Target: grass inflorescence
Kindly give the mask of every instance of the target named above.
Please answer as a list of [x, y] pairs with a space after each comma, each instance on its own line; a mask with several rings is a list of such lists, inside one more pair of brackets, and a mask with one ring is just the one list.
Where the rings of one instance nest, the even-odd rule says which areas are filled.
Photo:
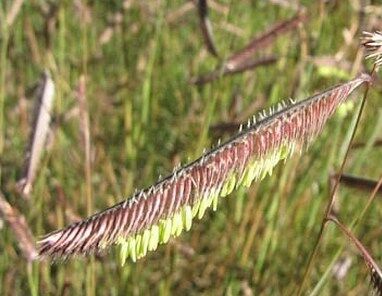
[[281, 103], [275, 108], [271, 108], [269, 112], [260, 113], [257, 121], [255, 117], [231, 139], [211, 150], [193, 162], [179, 169], [175, 169], [173, 173], [149, 188], [139, 191], [132, 197], [112, 207], [89, 218], [48, 235], [40, 241], [39, 255], [65, 256], [102, 250], [114, 243], [121, 244], [123, 263], [128, 255], [135, 261], [150, 251], [155, 250], [159, 244], [167, 242], [171, 236], [178, 236], [184, 229], [189, 231], [194, 217], [202, 218], [207, 208], [211, 207], [216, 210], [219, 198], [226, 196], [241, 185], [249, 187], [253, 180], [260, 180], [270, 173], [280, 160], [284, 160], [296, 150], [300, 151], [305, 147], [319, 134], [327, 120], [341, 103], [347, 99], [351, 92], [364, 82], [369, 82], [370, 78], [366, 73], [352, 80], [299, 102]]

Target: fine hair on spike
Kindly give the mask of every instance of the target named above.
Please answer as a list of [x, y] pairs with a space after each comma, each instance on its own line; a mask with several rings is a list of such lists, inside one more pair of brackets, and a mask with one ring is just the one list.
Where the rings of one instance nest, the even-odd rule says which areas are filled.
[[217, 209], [219, 198], [229, 195], [238, 186], [249, 187], [254, 180], [260, 180], [269, 174], [278, 162], [289, 157], [296, 149], [300, 151], [310, 143], [318, 134], [339, 105], [346, 100], [355, 89], [365, 82], [369, 82], [371, 78], [365, 73], [356, 78], [301, 101], [281, 108], [276, 108], [269, 114], [263, 114], [255, 124], [250, 119], [248, 127], [244, 126], [235, 136], [204, 154], [199, 158], [185, 166], [178, 169], [172, 174], [162, 179], [152, 186], [136, 193], [127, 202], [123, 201], [82, 221], [46, 235], [39, 243], [39, 255], [57, 257], [101, 251], [114, 243], [121, 244], [121, 258], [123, 263], [128, 256], [134, 261], [144, 256], [149, 251], [155, 250], [159, 244], [166, 243], [170, 237], [178, 236], [184, 230], [189, 230], [195, 217], [202, 218], [207, 208]]

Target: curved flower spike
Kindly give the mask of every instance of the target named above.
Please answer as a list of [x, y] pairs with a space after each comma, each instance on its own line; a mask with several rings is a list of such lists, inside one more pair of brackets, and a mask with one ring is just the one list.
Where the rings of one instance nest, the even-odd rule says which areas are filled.
[[170, 237], [178, 236], [184, 230], [189, 230], [195, 217], [201, 219], [208, 208], [216, 209], [220, 198], [228, 195], [239, 186], [249, 187], [253, 180], [260, 180], [269, 174], [279, 161], [287, 158], [296, 150], [301, 151], [320, 133], [324, 125], [339, 105], [347, 99], [353, 90], [365, 82], [370, 82], [370, 76], [365, 73], [354, 79], [299, 102], [282, 103], [268, 112], [261, 112], [257, 119], [251, 120], [235, 136], [206, 153], [192, 163], [176, 170], [170, 175], [148, 188], [140, 191], [130, 198], [89, 218], [47, 235], [39, 243], [39, 256], [66, 257], [73, 254], [84, 254], [94, 251], [100, 251], [115, 243], [121, 245], [121, 260], [123, 264], [128, 256], [134, 261], [146, 255], [147, 251], [153, 251], [161, 244], [166, 243]]

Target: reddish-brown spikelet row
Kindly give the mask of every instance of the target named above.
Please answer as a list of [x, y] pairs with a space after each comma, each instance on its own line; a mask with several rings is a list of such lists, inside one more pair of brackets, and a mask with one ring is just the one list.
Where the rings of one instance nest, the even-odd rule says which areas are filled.
[[287, 106], [280, 105], [278, 110], [267, 116], [261, 114], [260, 121], [252, 123], [244, 130], [228, 141], [212, 150], [190, 164], [176, 171], [171, 175], [145, 190], [140, 191], [131, 198], [75, 224], [49, 234], [39, 242], [39, 255], [65, 256], [100, 250], [116, 242], [118, 238], [131, 236], [140, 233], [156, 224], [161, 220], [170, 218], [184, 206], [192, 206], [213, 191], [220, 190], [233, 174], [237, 176], [236, 180], [240, 180], [244, 173], [246, 168], [254, 162], [265, 158], [284, 146], [294, 144], [301, 148], [308, 144], [322, 130], [323, 126], [339, 104], [346, 100], [350, 93], [362, 83], [370, 81], [370, 77], [364, 74], [355, 79], [300, 102]]

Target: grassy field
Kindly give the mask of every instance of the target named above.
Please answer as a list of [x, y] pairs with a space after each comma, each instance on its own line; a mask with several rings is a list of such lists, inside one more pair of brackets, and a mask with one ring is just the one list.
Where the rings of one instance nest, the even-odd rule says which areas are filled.
[[[371, 1], [300, 1], [306, 8], [308, 19], [304, 25], [277, 38], [273, 44], [258, 53], [259, 57], [274, 54], [279, 58], [276, 63], [198, 86], [189, 83], [191, 78], [212, 71], [221, 62], [208, 53], [202, 39], [197, 12], [193, 5], [184, 1], [38, 1], [25, 1], [12, 23], [5, 22], [14, 1], [0, 1], [0, 120], [1, 190], [8, 202], [23, 214], [36, 238], [109, 206], [132, 195], [135, 189], [148, 186], [169, 173], [180, 161], [183, 165], [233, 133], [216, 128], [223, 123], [242, 121], [259, 111], [286, 98], [302, 99], [355, 76], [371, 66], [364, 62], [359, 43], [360, 31], [380, 29], [382, 4], [368, 3], [364, 14], [360, 13], [358, 3]], [[54, 263], [47, 261], [28, 263], [22, 256], [13, 233], [5, 222], [0, 225], [0, 294], [5, 295], [168, 295], [172, 294], [239, 295], [294, 295], [299, 287], [317, 236], [329, 195], [329, 176], [341, 165], [352, 130], [360, 99], [349, 112], [337, 112], [318, 139], [308, 150], [278, 165], [272, 175], [247, 189], [239, 189], [223, 199], [216, 212], [209, 211], [201, 221], [195, 220], [192, 229], [135, 263], [129, 262], [121, 267], [117, 247], [97, 257], [74, 258]], [[303, 295], [363, 295], [370, 292], [368, 273], [363, 262], [338, 229], [330, 226], [325, 233]], [[269, 1], [225, 1], [211, 2], [210, 13], [217, 48], [223, 60], [273, 24], [297, 14], [292, 5], [276, 5]], [[29, 201], [16, 191], [16, 184], [22, 173], [24, 155], [31, 127], [34, 87], [44, 69], [48, 69], [56, 86], [52, 130]], [[344, 172], [377, 180], [381, 173], [382, 149], [375, 142], [382, 138], [381, 87], [377, 82], [370, 92], [355, 140], [367, 144], [351, 150]], [[355, 232], [379, 262], [382, 258], [381, 225], [382, 204], [377, 198]], [[335, 210], [348, 226], [365, 205], [370, 192], [340, 186]], [[83, 111], [89, 115], [90, 153], [85, 149]], [[85, 80], [86, 108], [79, 108], [78, 88], [82, 76]], [[350, 263], [343, 278], [332, 267]], [[361, 99], [363, 92], [360, 88], [353, 96]]]

